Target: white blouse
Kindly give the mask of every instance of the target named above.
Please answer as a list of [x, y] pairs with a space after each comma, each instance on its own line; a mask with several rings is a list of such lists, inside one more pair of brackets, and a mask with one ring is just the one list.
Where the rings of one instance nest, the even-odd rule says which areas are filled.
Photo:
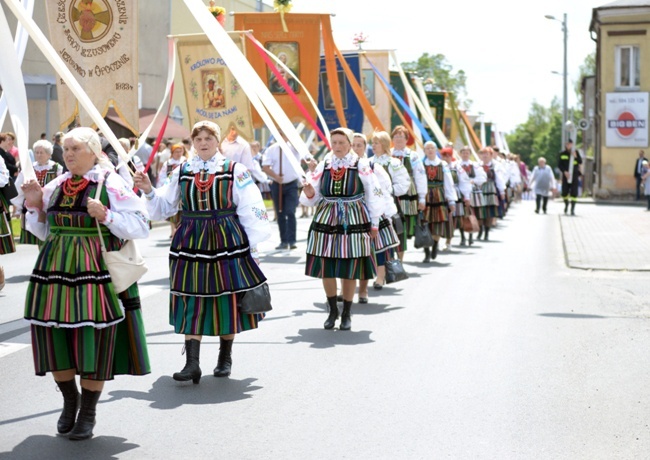
[[380, 156], [374, 156], [370, 158], [371, 163], [378, 164], [388, 171], [390, 175], [392, 184], [392, 191], [393, 195], [398, 197], [407, 193], [411, 183], [411, 179], [406, 168], [398, 158], [393, 158], [389, 155], [385, 154]]
[[481, 165], [479, 163], [471, 161], [464, 161], [460, 163], [460, 167], [471, 165], [473, 168], [475, 175], [474, 179], [468, 176], [471, 184], [480, 187], [487, 181], [487, 176]]
[[[16, 179], [15, 185], [17, 189], [18, 195], [10, 201], [14, 206], [16, 214], [20, 214], [22, 211], [24, 200], [24, 194], [22, 190], [22, 186], [24, 182], [24, 175], [22, 171], [21, 171]], [[56, 163], [57, 167], [57, 176], [60, 176], [63, 172], [63, 167], [59, 164], [50, 159], [46, 165], [41, 165], [37, 163], [33, 163], [33, 169], [37, 172], [41, 172], [45, 170], [50, 170]]]
[[454, 170], [457, 172], [458, 182], [459, 180], [458, 187], [461, 193], [462, 197], [459, 197], [460, 199], [469, 200], [471, 195], [472, 189], [472, 183], [467, 172], [463, 169], [458, 161], [454, 161], [449, 164], [450, 170]]
[[321, 193], [320, 188], [323, 173], [325, 168], [332, 169], [337, 169], [341, 167], [348, 167], [354, 164], [358, 158], [358, 167], [359, 176], [364, 188], [364, 196], [366, 205], [369, 211], [372, 227], [378, 227], [379, 219], [384, 212], [385, 207], [382, 189], [376, 175], [373, 171], [367, 158], [359, 158], [356, 153], [350, 151], [344, 158], [340, 159], [332, 155], [326, 161], [321, 161], [313, 172], [308, 172], [306, 176], [306, 181], [312, 185], [315, 192], [312, 198], [307, 197], [303, 189], [300, 196], [300, 203], [306, 206], [313, 206], [319, 203], [323, 197]]
[[[242, 163], [236, 163], [233, 172], [234, 176], [233, 193], [232, 200], [236, 207], [236, 211], [240, 222], [248, 237], [251, 249], [254, 253], [257, 245], [271, 237], [271, 229], [266, 210], [260, 190], [255, 184], [248, 169]], [[181, 190], [179, 182], [179, 177], [182, 166], [174, 169], [168, 181], [161, 187], [157, 189], [153, 188], [150, 194], [146, 195], [146, 206], [153, 220], [163, 220], [178, 213], [181, 197]], [[223, 171], [226, 158], [218, 152], [206, 162], [196, 155], [189, 162], [189, 168], [195, 173], [206, 171], [211, 175]]]
[[392, 155], [397, 158], [405, 157], [409, 157], [412, 169], [412, 176], [418, 197], [420, 203], [425, 203], [427, 191], [427, 180], [422, 161], [418, 153], [407, 148], [403, 151], [392, 149]]
[[[144, 204], [123, 179], [120, 175], [115, 172], [111, 171], [106, 178], [104, 185], [109, 199], [110, 207], [105, 221], [100, 223], [107, 227], [112, 234], [122, 239], [138, 239], [147, 238], [149, 234], [149, 220], [148, 213]], [[26, 229], [44, 241], [49, 233], [49, 223], [45, 222], [38, 222], [38, 212], [34, 209], [28, 207], [28, 212], [26, 216]], [[43, 187], [43, 210], [46, 211], [53, 193], [57, 188], [61, 187], [64, 181], [71, 177], [71, 172], [66, 172], [50, 182]], [[97, 164], [82, 177], [95, 182], [103, 180], [107, 171]]]

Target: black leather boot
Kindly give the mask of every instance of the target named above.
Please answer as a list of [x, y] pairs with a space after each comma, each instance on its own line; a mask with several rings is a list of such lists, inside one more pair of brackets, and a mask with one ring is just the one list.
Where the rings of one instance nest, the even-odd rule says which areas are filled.
[[577, 202], [573, 201], [571, 203], [571, 215], [574, 216], [575, 216], [575, 209], [576, 203]]
[[569, 201], [565, 199], [564, 202], [565, 206], [564, 207], [564, 214], [567, 214], [568, 211]]
[[187, 381], [192, 380], [194, 384], [199, 384], [202, 372], [199, 366], [200, 347], [201, 342], [195, 339], [185, 340], [186, 365], [181, 371], [173, 374], [173, 379], [177, 381]]
[[352, 301], [348, 301], [344, 300], [343, 305], [344, 303], [343, 310], [341, 316], [341, 321], [339, 329], [342, 330], [351, 330], [351, 311]]
[[64, 404], [62, 412], [58, 420], [57, 427], [58, 434], [67, 434], [73, 429], [80, 403], [80, 394], [77, 387], [75, 378], [68, 381], [56, 382], [59, 389], [63, 396]]
[[423, 263], [429, 263], [431, 260], [431, 252], [430, 248], [426, 247], [425, 246], [424, 251], [425, 257], [422, 262]]
[[489, 237], [489, 232], [490, 228], [486, 226], [485, 231], [484, 241], [488, 241]]
[[466, 241], [465, 234], [463, 230], [460, 230], [461, 240], [460, 242], [460, 246], [466, 246]]
[[468, 238], [468, 242], [469, 246], [473, 245], [473, 233], [470, 232]]
[[483, 235], [484, 227], [485, 226], [481, 225], [480, 228], [477, 238], [477, 240], [481, 240]]
[[96, 406], [101, 395], [101, 391], [92, 391], [82, 388], [80, 409], [77, 418], [76, 422], [70, 434], [69, 439], [72, 440], [83, 440], [91, 438], [93, 434], [93, 429], [96, 422], [95, 418], [96, 414]]
[[324, 329], [333, 329], [335, 325], [335, 321], [338, 319], [339, 313], [336, 297], [327, 297], [327, 301], [329, 308], [329, 314], [324, 324]]
[[431, 248], [431, 260], [435, 260], [437, 256], [438, 252], [439, 241], [435, 241], [434, 239], [434, 243], [432, 247]]
[[220, 347], [217, 365], [214, 370], [212, 374], [216, 377], [226, 377], [230, 376], [231, 372], [232, 362], [232, 346], [235, 340], [227, 340], [220, 337]]

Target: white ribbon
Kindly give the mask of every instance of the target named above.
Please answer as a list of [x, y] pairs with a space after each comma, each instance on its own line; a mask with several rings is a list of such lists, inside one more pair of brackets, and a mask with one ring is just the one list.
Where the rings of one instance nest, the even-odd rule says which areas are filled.
[[[14, 42], [14, 46], [19, 64], [22, 65], [26, 47], [29, 36], [21, 25], [17, 24]], [[3, 126], [7, 113], [8, 107], [4, 91], [1, 97], [0, 95], [0, 127]], [[23, 6], [30, 18], [33, 14], [34, 3], [32, 0], [22, 0]]]
[[[406, 85], [407, 90], [411, 89], [412, 96], [419, 108], [425, 121], [431, 129], [439, 144], [444, 147], [449, 142], [444, 133], [436, 121], [431, 111], [423, 84], [421, 78], [414, 78], [414, 85], [418, 91], [419, 97], [416, 96], [410, 85]], [[403, 70], [399, 66], [400, 74], [403, 74]], [[395, 59], [394, 54], [392, 59]]]
[[[242, 88], [267, 127], [280, 145], [287, 151], [291, 150], [280, 134], [278, 128], [286, 135], [289, 141], [299, 152], [301, 157], [309, 154], [309, 150], [291, 122], [265, 84], [260, 78], [242, 53], [225, 31], [214, 18], [202, 0], [184, 0], [186, 5], [212, 44], [219, 53]], [[292, 155], [286, 155], [290, 165], [299, 177], [304, 177], [304, 172], [297, 159]]]
[[[35, 180], [36, 177], [28, 150], [29, 116], [26, 91], [20, 63], [14, 47], [8, 46], [0, 46], [0, 81], [9, 111], [11, 120], [16, 136], [16, 144], [19, 154], [19, 159], [25, 180]], [[0, 43], [11, 43], [12, 39], [6, 17], [2, 8], [0, 8]], [[18, 8], [26, 15], [25, 11], [19, 4]]]
[[80, 104], [86, 111], [93, 121], [113, 147], [122, 161], [128, 161], [129, 157], [117, 138], [81, 86], [31, 17], [29, 17], [21, 6], [18, 0], [5, 0], [5, 2], [17, 18], [48, 61], [70, 89]]

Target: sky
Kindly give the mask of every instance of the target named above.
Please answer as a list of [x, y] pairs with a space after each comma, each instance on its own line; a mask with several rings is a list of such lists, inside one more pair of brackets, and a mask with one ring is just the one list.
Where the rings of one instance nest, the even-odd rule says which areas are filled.
[[[563, 14], [567, 13], [568, 97], [568, 106], [576, 106], [577, 98], [574, 88], [579, 76], [579, 68], [586, 56], [595, 50], [595, 42], [591, 39], [589, 28], [594, 8], [611, 3], [611, 0], [592, 1], [586, 0], [547, 0], [543, 1], [515, 0], [424, 2], [420, 0], [330, 0], [323, 2], [308, 0], [294, 0], [291, 13], [331, 13], [334, 38], [338, 48], [342, 50], [354, 49], [352, 41], [354, 35], [361, 32], [369, 37], [363, 49], [394, 49], [399, 63], [417, 60], [424, 53], [444, 55], [454, 71], [463, 69], [467, 78], [467, 97], [473, 101], [469, 112], [474, 114], [483, 113], [486, 120], [497, 124], [499, 130], [509, 132], [527, 119], [531, 104], [535, 101], [548, 107], [556, 96], [561, 104], [563, 89], [563, 41], [562, 24]], [[545, 15], [554, 15], [559, 21], [546, 19]]]

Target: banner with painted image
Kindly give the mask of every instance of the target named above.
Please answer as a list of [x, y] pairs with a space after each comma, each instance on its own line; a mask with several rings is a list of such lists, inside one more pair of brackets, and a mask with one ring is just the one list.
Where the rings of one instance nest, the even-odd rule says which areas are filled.
[[[254, 137], [249, 100], [225, 62], [204, 34], [177, 37], [177, 47], [190, 125], [203, 120], [213, 121], [219, 125], [224, 136], [232, 125], [243, 138], [251, 141]], [[236, 33], [229, 33], [230, 37], [242, 51], [244, 46], [241, 36]]]
[[[138, 9], [137, 2], [98, 0], [59, 0], [45, 2], [50, 41], [53, 46], [102, 115], [106, 115], [111, 104], [126, 126], [135, 134], [139, 134], [138, 81]], [[92, 126], [93, 122], [61, 79], [57, 80], [58, 103], [61, 129], [64, 129], [76, 120], [81, 126]]]
[[[356, 132], [361, 132], [364, 121], [364, 113], [338, 60], [337, 58], [336, 62], [338, 75], [339, 85], [338, 89], [341, 95], [344, 113], [348, 128]], [[330, 130], [334, 129], [340, 125], [332, 97], [328, 76], [326, 69], [325, 58], [321, 56], [320, 71], [320, 79], [318, 103], [319, 108]], [[345, 59], [356, 79], [360, 82], [360, 65], [359, 54], [344, 54]]]
[[[320, 50], [320, 14], [285, 14], [284, 18], [288, 31], [284, 32], [279, 13], [234, 13], [235, 29], [239, 31], [252, 31], [252, 35], [270, 52], [291, 70], [313, 96], [318, 90], [319, 53], [313, 50]], [[266, 82], [269, 89], [290, 119], [295, 122], [306, 122], [305, 118], [259, 54], [253, 47], [248, 46], [246, 57], [261, 79]], [[300, 86], [279, 64], [278, 69], [312, 117], [317, 118], [309, 99]], [[253, 120], [256, 127], [262, 126], [262, 119], [254, 111]]]

